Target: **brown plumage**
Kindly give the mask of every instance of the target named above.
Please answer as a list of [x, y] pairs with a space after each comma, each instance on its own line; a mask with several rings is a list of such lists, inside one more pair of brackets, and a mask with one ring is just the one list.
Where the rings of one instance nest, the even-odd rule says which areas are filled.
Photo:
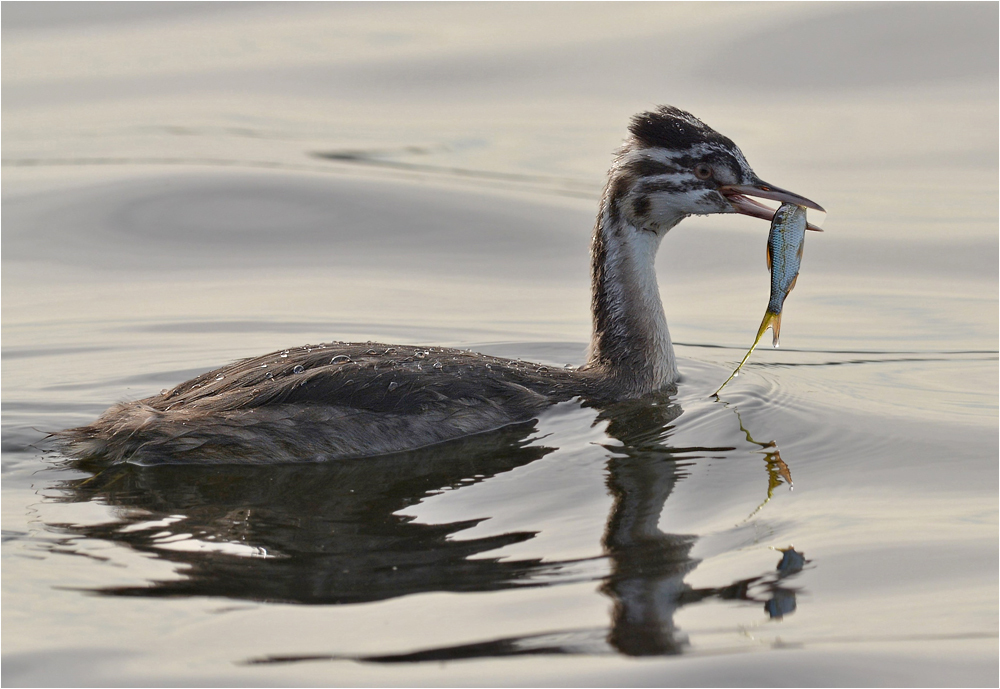
[[595, 376], [454, 349], [341, 342], [296, 348], [241, 361], [210, 371], [159, 395], [113, 406], [91, 425], [57, 433], [74, 455], [145, 464], [188, 462], [207, 463], [235, 463], [307, 462], [385, 454], [421, 447], [525, 421], [550, 404], [577, 396], [602, 397], [601, 381]]
[[746, 198], [753, 195], [820, 209], [814, 202], [760, 181], [734, 143], [684, 111], [667, 106], [633, 117], [628, 136], [610, 168], [591, 243], [593, 327], [588, 364], [576, 370], [556, 369], [457, 350], [365, 343], [309, 346], [237, 362], [190, 380], [161, 395], [115, 405], [90, 425], [56, 433], [70, 455], [118, 463], [255, 463], [304, 462], [380, 455], [418, 448], [528, 420], [550, 404], [576, 398], [600, 405], [671, 389], [679, 376], [655, 277], [654, 258], [663, 236], [687, 215], [738, 212], [770, 220], [770, 211]]

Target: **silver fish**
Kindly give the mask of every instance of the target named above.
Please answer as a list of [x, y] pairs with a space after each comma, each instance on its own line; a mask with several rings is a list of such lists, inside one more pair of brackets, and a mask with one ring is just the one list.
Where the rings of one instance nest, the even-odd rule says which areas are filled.
[[805, 232], [807, 228], [806, 208], [785, 202], [775, 213], [770, 230], [767, 245], [767, 264], [771, 274], [771, 286], [770, 297], [767, 309], [753, 344], [733, 373], [714, 394], [717, 395], [728, 382], [737, 375], [756, 347], [765, 331], [771, 327], [773, 334], [773, 346], [778, 347], [782, 308], [784, 301], [796, 284], [803, 252]]

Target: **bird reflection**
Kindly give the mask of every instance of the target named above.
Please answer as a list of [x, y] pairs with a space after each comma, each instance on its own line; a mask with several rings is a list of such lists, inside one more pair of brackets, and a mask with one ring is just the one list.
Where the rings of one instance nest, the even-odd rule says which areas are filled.
[[136, 587], [125, 586], [100, 589], [103, 594], [130, 596], [215, 596], [236, 599], [314, 604], [361, 603], [428, 591], [486, 591], [530, 584], [530, 574], [547, 567], [534, 560], [508, 561], [474, 556], [534, 537], [532, 532], [512, 533], [470, 540], [448, 538], [475, 525], [476, 521], [423, 525], [397, 513], [434, 493], [478, 482], [539, 459], [553, 449], [526, 445], [531, 424], [406, 455], [306, 465], [260, 466], [114, 466], [91, 478], [64, 485], [69, 500], [99, 500], [117, 507], [123, 522], [70, 528], [89, 537], [113, 541], [185, 566], [182, 578]]
[[[62, 483], [62, 501], [100, 501], [116, 508], [120, 521], [93, 525], [61, 525], [57, 528], [83, 537], [107, 540], [182, 565], [175, 578], [134, 586], [103, 587], [98, 593], [119, 596], [208, 596], [239, 600], [318, 604], [350, 604], [383, 600], [421, 592], [485, 591], [560, 584], [561, 562], [494, 557], [487, 553], [535, 537], [533, 531], [515, 532], [478, 538], [453, 538], [480, 520], [425, 525], [403, 512], [436, 493], [476, 483], [537, 461], [555, 450], [536, 438], [535, 421], [490, 433], [399, 455], [308, 465], [262, 466], [137, 466], [91, 467], [92, 477]], [[618, 653], [633, 656], [681, 654], [689, 643], [673, 622], [680, 607], [710, 598], [758, 602], [772, 619], [794, 612], [797, 591], [786, 583], [808, 563], [798, 551], [786, 548], [776, 569], [713, 588], [693, 588], [683, 580], [700, 562], [690, 555], [698, 536], [664, 533], [657, 525], [665, 504], [692, 458], [734, 451], [732, 447], [674, 448], [668, 440], [681, 407], [666, 394], [652, 400], [624, 402], [601, 409], [597, 417], [616, 444], [607, 445], [606, 484], [613, 501], [601, 542], [607, 569], [598, 590], [612, 601], [611, 621], [606, 627], [493, 640], [403, 654], [359, 658], [375, 662], [408, 662], [547, 653]], [[792, 480], [774, 444], [756, 442], [739, 420], [748, 440], [763, 447], [768, 475], [767, 501], [777, 486]], [[247, 662], [291, 662], [341, 658], [333, 655], [258, 658]]]
[[[673, 617], [679, 607], [711, 597], [724, 599], [757, 600], [751, 591], [753, 587], [763, 587], [769, 595], [764, 605], [770, 616], [777, 619], [795, 609], [795, 591], [777, 586], [778, 581], [801, 570], [788, 565], [776, 575], [759, 575], [719, 588], [694, 589], [684, 583], [684, 577], [699, 564], [689, 554], [697, 537], [663, 533], [657, 524], [665, 503], [681, 476], [679, 464], [670, 457], [681, 451], [725, 452], [736, 448], [673, 448], [664, 444], [662, 432], [681, 411], [679, 405], [649, 405], [628, 403], [604, 412], [610, 417], [609, 434], [624, 442], [621, 454], [608, 459], [607, 485], [615, 500], [602, 541], [611, 564], [611, 572], [600, 589], [614, 601], [612, 624], [606, 642], [620, 653], [633, 656], [664, 655], [682, 652], [687, 643], [686, 637], [675, 629]], [[755, 514], [771, 499], [774, 489], [784, 481], [791, 485], [790, 471], [782, 460], [774, 443], [759, 443], [753, 439], [737, 413], [738, 421], [748, 440], [768, 450], [765, 460], [768, 470], [768, 495]]]

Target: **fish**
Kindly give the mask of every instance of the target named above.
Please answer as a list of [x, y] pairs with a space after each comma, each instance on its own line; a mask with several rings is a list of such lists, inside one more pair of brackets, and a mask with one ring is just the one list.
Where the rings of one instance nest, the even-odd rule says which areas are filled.
[[732, 374], [715, 392], [715, 396], [737, 375], [752, 353], [768, 328], [772, 329], [774, 347], [778, 347], [783, 303], [796, 284], [803, 253], [805, 233], [808, 226], [805, 207], [790, 203], [786, 203], [781, 205], [775, 213], [771, 225], [767, 243], [767, 265], [771, 275], [770, 296], [768, 306], [752, 346]]

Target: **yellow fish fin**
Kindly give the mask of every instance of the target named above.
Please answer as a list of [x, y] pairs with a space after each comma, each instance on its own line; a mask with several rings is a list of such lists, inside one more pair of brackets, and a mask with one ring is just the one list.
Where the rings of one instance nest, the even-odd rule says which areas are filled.
[[770, 272], [772, 269], [772, 249], [769, 243], [766, 247], [766, 257], [767, 267]]
[[779, 347], [779, 337], [781, 321], [781, 313], [774, 313], [770, 311], [766, 314], [772, 316], [770, 327], [772, 328], [773, 336], [773, 347]]
[[738, 366], [726, 381], [716, 391], [713, 396], [717, 397], [719, 393], [733, 378], [737, 376], [742, 367], [746, 362], [758, 344], [765, 331], [770, 327], [774, 329], [775, 327], [780, 328], [780, 313], [776, 313], [771, 311], [767, 311], [762, 321], [753, 344]]

